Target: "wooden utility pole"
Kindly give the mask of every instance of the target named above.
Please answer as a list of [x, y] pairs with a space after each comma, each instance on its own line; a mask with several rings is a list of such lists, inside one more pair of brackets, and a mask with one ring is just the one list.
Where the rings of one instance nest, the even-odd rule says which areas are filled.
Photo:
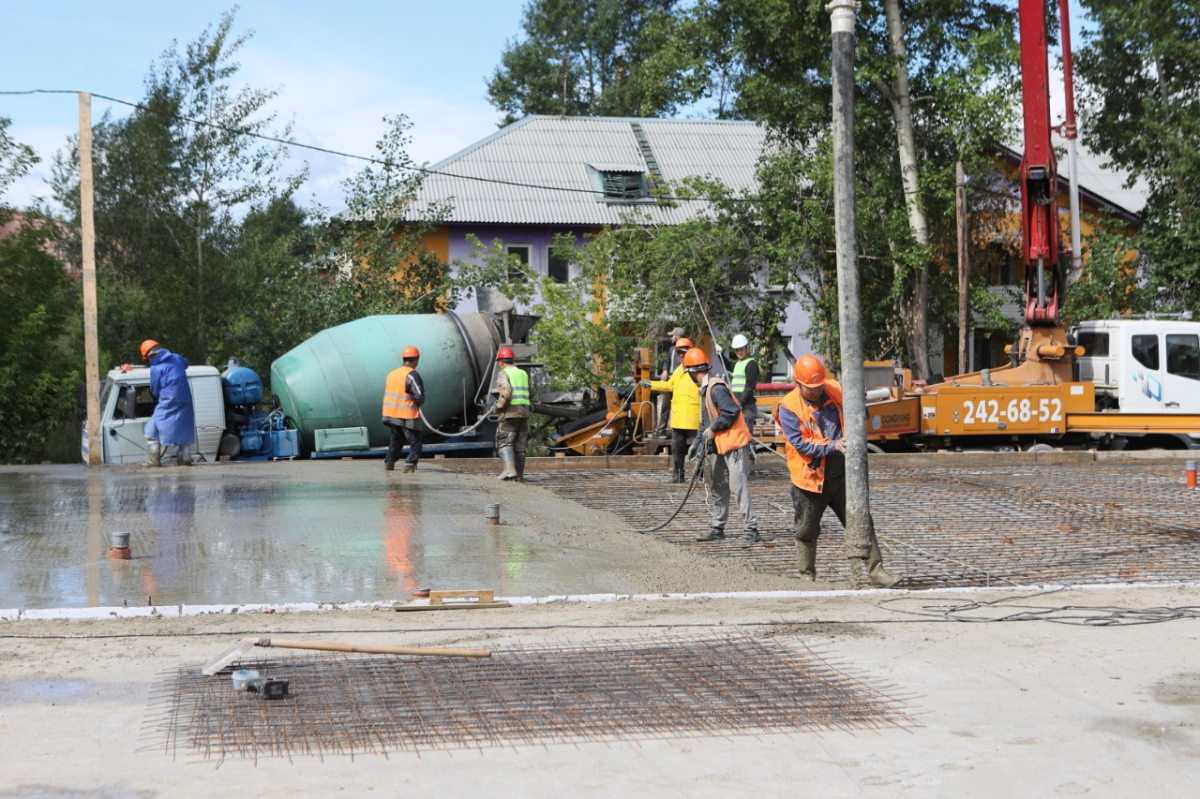
[[95, 237], [93, 211], [92, 137], [90, 93], [82, 92], [79, 97], [80, 131], [79, 143], [81, 204], [80, 208], [82, 235], [82, 281], [84, 318], [85, 368], [87, 402], [88, 465], [97, 465], [103, 462], [103, 443], [100, 425], [100, 394], [98, 350], [96, 273], [95, 264]]
[[968, 253], [969, 239], [965, 189], [966, 179], [961, 161], [956, 166], [956, 203], [957, 225], [959, 298], [958, 313], [959, 318], [958, 355], [958, 372], [963, 375], [969, 371], [968, 348], [970, 325], [969, 290], [969, 266]]

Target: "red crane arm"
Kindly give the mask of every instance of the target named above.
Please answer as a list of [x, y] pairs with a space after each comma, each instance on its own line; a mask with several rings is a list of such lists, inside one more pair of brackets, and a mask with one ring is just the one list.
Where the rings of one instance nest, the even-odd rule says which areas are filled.
[[1024, 153], [1020, 169], [1021, 177], [1023, 256], [1026, 268], [1026, 292], [1025, 323], [1030, 326], [1058, 326], [1060, 305], [1065, 282], [1060, 260], [1057, 165], [1051, 141], [1051, 131], [1046, 0], [1020, 0], [1019, 7], [1024, 133]]

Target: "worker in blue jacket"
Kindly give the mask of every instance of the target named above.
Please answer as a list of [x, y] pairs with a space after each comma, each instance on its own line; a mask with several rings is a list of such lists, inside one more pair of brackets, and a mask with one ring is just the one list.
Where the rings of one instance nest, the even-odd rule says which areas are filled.
[[171, 352], [154, 340], [145, 340], [141, 346], [142, 359], [150, 362], [151, 378], [150, 390], [157, 402], [150, 420], [145, 424], [144, 431], [147, 442], [148, 466], [155, 467], [161, 466], [163, 454], [167, 447], [174, 445], [178, 447], [178, 464], [191, 466], [191, 446], [195, 438], [195, 414], [191, 389], [187, 375], [188, 361], [180, 355]]

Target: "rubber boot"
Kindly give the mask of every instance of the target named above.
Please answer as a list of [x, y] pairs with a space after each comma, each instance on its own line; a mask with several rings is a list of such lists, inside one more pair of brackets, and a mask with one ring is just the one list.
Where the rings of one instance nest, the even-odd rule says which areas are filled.
[[799, 568], [799, 579], [803, 582], [814, 582], [816, 578], [816, 570], [815, 566], [816, 558], [816, 542], [797, 541], [797, 560]]
[[524, 482], [523, 477], [526, 459], [526, 453], [514, 453], [515, 460], [516, 482]]
[[417, 463], [405, 461], [401, 466], [401, 473], [411, 473], [417, 471]]
[[880, 550], [877, 542], [873, 542], [871, 549], [865, 564], [871, 586], [878, 588], [890, 588], [898, 582], [900, 578], [894, 576], [884, 569]]
[[177, 461], [180, 466], [192, 466], [191, 450], [190, 445], [179, 445], [177, 451]]
[[499, 449], [498, 453], [503, 465], [503, 469], [498, 478], [502, 480], [507, 481], [514, 480], [517, 476], [515, 465], [515, 454], [512, 447], [506, 447]]
[[385, 471], [394, 471], [394, 463], [385, 461], [384, 464]]
[[159, 442], [147, 440], [147, 452], [148, 458], [144, 465], [147, 467], [156, 468], [161, 466], [162, 454], [162, 449]]

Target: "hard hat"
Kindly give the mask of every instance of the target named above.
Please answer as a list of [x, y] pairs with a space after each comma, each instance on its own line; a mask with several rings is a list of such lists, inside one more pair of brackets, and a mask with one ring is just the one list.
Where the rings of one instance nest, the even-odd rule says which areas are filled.
[[683, 367], [686, 372], [692, 373], [709, 371], [711, 367], [709, 360], [706, 354], [702, 349], [696, 348], [692, 348], [685, 355], [683, 361]]
[[148, 339], [143, 341], [140, 347], [140, 350], [143, 360], [148, 360], [150, 353], [156, 350], [160, 347], [159, 343], [154, 340]]
[[514, 360], [515, 356], [513, 351], [509, 346], [504, 346], [499, 349], [495, 360], [500, 361], [508, 360], [509, 361]]
[[741, 334], [738, 334], [733, 337], [731, 344], [734, 350], [744, 348], [749, 346], [749, 342], [745, 336]]
[[801, 385], [808, 388], [818, 388], [824, 386], [826, 382], [826, 370], [820, 359], [813, 355], [807, 354], [800, 357], [796, 362], [793, 369], [793, 374], [797, 382]]
[[689, 349], [693, 348], [693, 344], [689, 339], [685, 338], [679, 338], [676, 342], [674, 346], [675, 350], [685, 349]]
[[413, 359], [419, 359], [420, 355], [419, 349], [414, 346], [410, 345], [404, 348], [402, 352], [402, 357], [404, 360]]

